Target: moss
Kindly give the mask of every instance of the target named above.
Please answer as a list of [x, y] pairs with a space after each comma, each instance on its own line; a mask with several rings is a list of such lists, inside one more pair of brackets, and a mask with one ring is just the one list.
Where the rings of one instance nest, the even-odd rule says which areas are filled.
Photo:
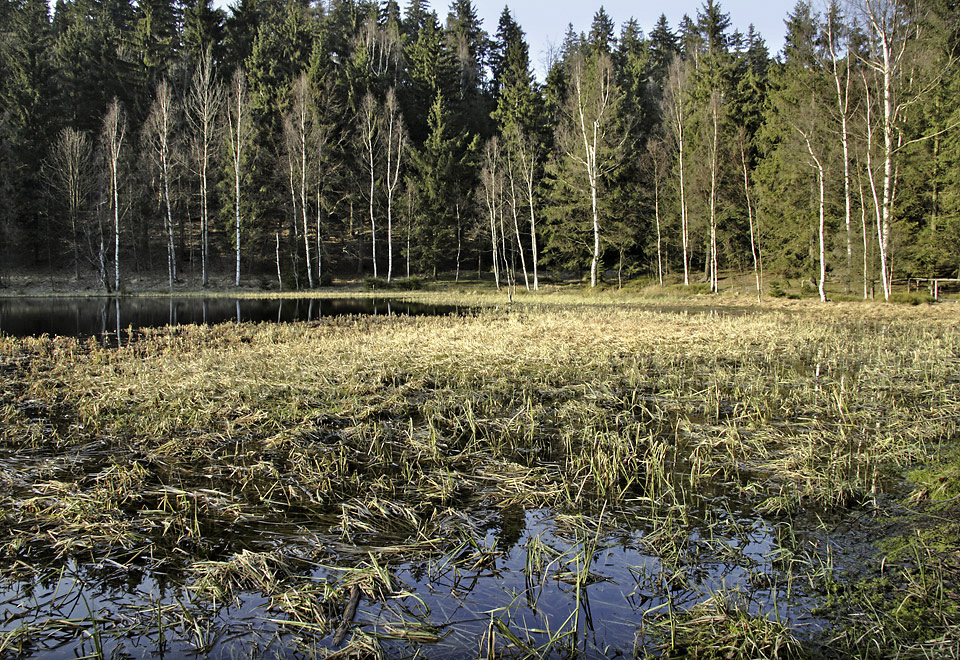
[[915, 469], [908, 473], [908, 479], [914, 485], [915, 490], [911, 498], [915, 501], [931, 500], [935, 502], [941, 502], [960, 497], [960, 445], [954, 445], [942, 450], [934, 462]]
[[877, 543], [876, 571], [881, 575], [846, 583], [837, 583], [827, 603], [838, 615], [840, 633], [835, 640], [838, 650], [845, 654], [867, 657], [905, 656], [936, 657], [941, 650], [960, 647], [960, 508], [956, 501], [960, 486], [960, 451], [954, 446], [939, 453], [934, 460], [907, 473], [916, 490], [903, 502], [906, 513], [888, 518], [882, 524], [882, 537]]

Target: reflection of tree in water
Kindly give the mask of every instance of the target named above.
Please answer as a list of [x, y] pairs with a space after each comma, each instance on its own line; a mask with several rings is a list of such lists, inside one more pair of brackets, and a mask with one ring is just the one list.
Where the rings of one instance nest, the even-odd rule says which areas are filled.
[[470, 310], [455, 306], [433, 305], [371, 299], [288, 299], [264, 298], [222, 299], [162, 297], [152, 298], [112, 298], [0, 299], [0, 332], [14, 336], [39, 336], [43, 334], [80, 337], [98, 336], [108, 344], [116, 340], [118, 331], [173, 325], [200, 324], [207, 325], [226, 322], [315, 322], [331, 316], [360, 315], [414, 315], [439, 316], [465, 313]]
[[513, 505], [502, 508], [496, 518], [499, 525], [499, 533], [496, 534], [497, 538], [497, 550], [502, 552], [507, 553], [519, 542], [526, 528], [526, 515], [524, 510], [521, 506]]

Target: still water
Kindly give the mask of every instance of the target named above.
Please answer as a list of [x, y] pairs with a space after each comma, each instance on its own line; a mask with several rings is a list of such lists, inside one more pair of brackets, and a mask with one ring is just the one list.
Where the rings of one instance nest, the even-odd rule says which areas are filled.
[[461, 307], [423, 304], [384, 299], [362, 298], [317, 299], [311, 298], [272, 299], [242, 298], [127, 297], [119, 298], [0, 298], [0, 333], [13, 336], [39, 336], [43, 334], [84, 338], [92, 336], [103, 337], [123, 335], [126, 331], [146, 328], [193, 324], [209, 325], [233, 322], [277, 322], [314, 321], [329, 317], [353, 315], [448, 315], [463, 312]]

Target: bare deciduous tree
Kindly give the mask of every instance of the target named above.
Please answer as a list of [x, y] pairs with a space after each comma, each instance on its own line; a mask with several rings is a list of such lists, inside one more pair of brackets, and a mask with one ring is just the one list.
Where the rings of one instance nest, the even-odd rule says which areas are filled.
[[75, 275], [75, 279], [79, 281], [79, 238], [82, 222], [83, 209], [86, 205], [90, 186], [90, 179], [87, 172], [92, 154], [91, 146], [85, 133], [69, 127], [60, 131], [55, 141], [49, 158], [45, 164], [48, 179], [64, 200], [71, 225], [71, 230]]
[[499, 141], [496, 136], [487, 142], [483, 152], [480, 177], [481, 192], [489, 221], [492, 252], [492, 259], [495, 283], [498, 290], [500, 289], [500, 258], [498, 244], [497, 222], [501, 207], [502, 176], [500, 169]]
[[110, 185], [111, 209], [113, 214], [114, 228], [114, 290], [119, 292], [120, 282], [119, 248], [120, 238], [119, 175], [119, 162], [126, 129], [126, 123], [125, 114], [118, 100], [115, 97], [109, 106], [103, 121], [102, 143], [109, 173]]
[[[882, 107], [881, 128], [883, 137], [882, 162], [882, 196], [877, 205], [878, 237], [881, 267], [881, 279], [885, 299], [889, 299], [891, 293], [890, 252], [890, 237], [892, 222], [896, 173], [894, 160], [896, 156], [895, 134], [899, 131], [904, 107], [898, 96], [901, 72], [913, 22], [911, 13], [915, 11], [915, 3], [896, 0], [864, 0], [858, 8], [869, 29], [873, 48], [863, 61], [878, 75]], [[867, 98], [867, 129], [872, 143], [873, 121]], [[872, 166], [868, 165], [867, 170], [875, 197], [877, 188]], [[864, 76], [865, 90], [869, 96], [869, 86]], [[869, 159], [871, 149], [868, 145], [867, 151]]]
[[647, 146], [647, 160], [652, 171], [654, 188], [654, 212], [656, 232], [657, 262], [658, 283], [662, 287], [664, 274], [663, 259], [662, 230], [660, 196], [669, 163], [670, 154], [662, 137], [648, 139]]
[[357, 120], [361, 145], [364, 151], [364, 162], [369, 176], [368, 205], [371, 234], [373, 272], [374, 278], [378, 276], [375, 206], [376, 184], [376, 163], [379, 146], [378, 140], [380, 124], [377, 104], [372, 94], [368, 92], [364, 97], [359, 110]]
[[251, 135], [252, 129], [249, 113], [246, 77], [242, 68], [238, 68], [235, 72], [230, 86], [227, 116], [228, 126], [228, 139], [234, 184], [235, 226], [235, 254], [236, 260], [235, 287], [240, 285], [241, 194], [242, 166], [246, 147]]
[[670, 65], [663, 97], [663, 111], [665, 116], [669, 118], [669, 125], [677, 145], [681, 226], [681, 239], [684, 274], [684, 284], [689, 286], [689, 221], [685, 181], [685, 162], [684, 158], [686, 154], [685, 131], [687, 119], [687, 110], [686, 105], [688, 90], [688, 76], [681, 58], [677, 55]]
[[312, 258], [309, 237], [308, 206], [308, 174], [310, 167], [308, 160], [308, 153], [313, 154], [312, 144], [314, 132], [308, 80], [305, 72], [301, 74], [294, 83], [292, 93], [292, 107], [284, 122], [287, 149], [292, 172], [291, 183], [296, 182], [302, 216], [304, 255], [305, 254], [309, 288], [314, 287]]
[[173, 169], [173, 136], [176, 108], [169, 83], [164, 79], [158, 84], [155, 99], [147, 122], [145, 136], [149, 143], [160, 175], [161, 196], [164, 204], [164, 232], [166, 236], [167, 248], [168, 282], [171, 290], [177, 278], [177, 268], [172, 215], [172, 202], [170, 192], [170, 180]]
[[747, 155], [747, 140], [746, 131], [741, 127], [737, 134], [737, 143], [740, 152], [743, 177], [744, 194], [748, 217], [751, 252], [756, 283], [757, 299], [761, 303], [762, 291], [762, 259], [759, 246], [759, 231], [755, 231], [755, 216], [751, 193], [751, 187]]
[[393, 202], [396, 189], [399, 182], [403, 155], [406, 148], [406, 135], [394, 88], [388, 92], [384, 109], [386, 148], [385, 184], [387, 196], [387, 237], [388, 259], [387, 282], [392, 281], [393, 265]]
[[836, 107], [840, 122], [840, 129], [839, 133], [842, 150], [846, 241], [846, 268], [845, 287], [849, 292], [852, 273], [852, 229], [851, 225], [852, 207], [852, 194], [850, 165], [851, 159], [850, 155], [849, 124], [851, 109], [851, 65], [852, 51], [849, 43], [843, 43], [846, 29], [840, 20], [839, 9], [835, 3], [828, 8], [826, 25], [827, 47], [830, 58], [830, 69], [836, 95]]
[[218, 131], [218, 117], [224, 101], [223, 89], [216, 79], [211, 48], [208, 47], [204, 55], [198, 63], [192, 80], [187, 102], [187, 118], [192, 130], [193, 152], [200, 189], [201, 235], [201, 284], [205, 287], [208, 283], [209, 238], [208, 172]]
[[615, 160], [611, 157], [614, 126], [614, 115], [619, 98], [613, 67], [610, 57], [603, 53], [581, 53], [574, 54], [570, 76], [570, 95], [567, 108], [568, 120], [567, 125], [560, 135], [562, 148], [571, 159], [582, 167], [586, 173], [591, 201], [591, 213], [593, 229], [593, 253], [591, 263], [591, 287], [597, 286], [600, 257], [601, 231], [599, 204], [599, 194], [602, 177], [616, 166]]

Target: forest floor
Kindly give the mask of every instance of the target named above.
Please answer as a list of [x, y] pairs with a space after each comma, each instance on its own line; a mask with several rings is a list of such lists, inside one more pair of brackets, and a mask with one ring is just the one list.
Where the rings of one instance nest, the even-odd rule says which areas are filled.
[[477, 307], [468, 315], [344, 317], [285, 324], [229, 324], [148, 329], [120, 347], [62, 337], [0, 337], [0, 656], [40, 657], [55, 648], [65, 655], [144, 657], [151, 654], [266, 657], [297, 649], [312, 657], [699, 657], [958, 657], [960, 651], [960, 305], [823, 304], [783, 297], [750, 309], [750, 296], [650, 296], [641, 290], [550, 285], [544, 292], [507, 296], [488, 285], [467, 284], [394, 294]]

